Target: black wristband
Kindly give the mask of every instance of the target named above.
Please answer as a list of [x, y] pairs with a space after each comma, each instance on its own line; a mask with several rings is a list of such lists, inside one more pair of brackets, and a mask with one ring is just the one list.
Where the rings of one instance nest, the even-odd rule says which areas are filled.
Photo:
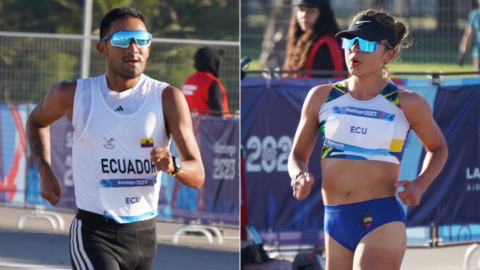
[[182, 166], [180, 158], [176, 157], [177, 156], [172, 156], [173, 166], [174, 166], [174, 170], [173, 172], [169, 172], [168, 174], [174, 177], [175, 177], [178, 172], [180, 171]]
[[307, 172], [300, 172], [298, 173], [294, 176], [294, 180], [298, 179], [299, 176]]
[[294, 183], [299, 176], [303, 174], [306, 174], [306, 172], [300, 172], [296, 174], [295, 174], [293, 179], [291, 179], [291, 185], [293, 188]]

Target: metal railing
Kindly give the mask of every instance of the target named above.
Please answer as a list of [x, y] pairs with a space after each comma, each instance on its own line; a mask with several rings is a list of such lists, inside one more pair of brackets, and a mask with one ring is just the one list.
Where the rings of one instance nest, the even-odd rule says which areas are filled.
[[[312, 75], [343, 75], [348, 76], [350, 72], [346, 71], [340, 71], [318, 70], [299, 70], [295, 71], [287, 70], [283, 70], [279, 68], [266, 68], [262, 70], [243, 70], [247, 75], [250, 74], [254, 76], [260, 75], [268, 80], [274, 77], [280, 79], [282, 74], [289, 74]], [[437, 85], [442, 81], [444, 77], [449, 76], [463, 76], [480, 75], [480, 71], [466, 72], [429, 72], [396, 72], [391, 75], [395, 77], [410, 76], [423, 76], [429, 79], [432, 79], [432, 84]]]
[[[74, 80], [82, 77], [82, 52], [84, 36], [80, 35], [0, 32], [0, 102], [37, 102], [43, 99], [49, 88], [54, 84], [63, 80]], [[229, 106], [232, 111], [238, 111], [239, 107], [239, 42], [196, 40], [169, 39], [153, 38], [145, 74], [158, 80], [167, 82], [176, 87], [180, 88], [188, 77], [195, 72], [194, 65], [194, 54], [200, 47], [211, 46], [225, 51], [219, 73], [219, 77], [226, 89]], [[105, 72], [106, 68], [105, 60], [96, 51], [96, 44], [99, 40], [99, 36], [88, 36], [91, 43], [90, 63], [88, 67], [90, 77], [101, 75]]]

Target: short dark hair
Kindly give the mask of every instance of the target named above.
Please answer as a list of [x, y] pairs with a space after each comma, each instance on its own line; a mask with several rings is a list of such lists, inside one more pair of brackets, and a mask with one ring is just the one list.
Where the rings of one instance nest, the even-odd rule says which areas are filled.
[[126, 6], [128, 7], [122, 7], [116, 8], [107, 13], [103, 18], [101, 22], [100, 29], [100, 40], [107, 35], [113, 21], [119, 19], [134, 18], [138, 18], [142, 20], [142, 21], [145, 25], [147, 28], [146, 18], [142, 13], [131, 7]]

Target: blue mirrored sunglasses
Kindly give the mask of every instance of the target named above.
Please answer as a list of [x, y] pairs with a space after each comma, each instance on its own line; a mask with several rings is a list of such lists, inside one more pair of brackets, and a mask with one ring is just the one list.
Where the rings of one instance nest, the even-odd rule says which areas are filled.
[[352, 39], [342, 38], [342, 49], [351, 49], [355, 43], [355, 41], [358, 41], [358, 45], [361, 51], [368, 52], [376, 52], [378, 48], [378, 44], [381, 44], [385, 46], [389, 49], [393, 49], [393, 46], [385, 42], [381, 41], [368, 41], [359, 37], [356, 37]]
[[122, 30], [108, 35], [101, 39], [102, 43], [104, 41], [110, 40], [112, 46], [124, 48], [128, 48], [130, 44], [132, 39], [134, 39], [138, 47], [142, 47], [150, 45], [152, 36], [149, 32], [139, 30], [135, 31], [126, 30]]

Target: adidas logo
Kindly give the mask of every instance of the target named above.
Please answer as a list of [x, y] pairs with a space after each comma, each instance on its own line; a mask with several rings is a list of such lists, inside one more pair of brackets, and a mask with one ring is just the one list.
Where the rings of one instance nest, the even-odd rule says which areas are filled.
[[120, 106], [113, 111], [123, 111], [125, 110], [121, 107], [123, 106]]

